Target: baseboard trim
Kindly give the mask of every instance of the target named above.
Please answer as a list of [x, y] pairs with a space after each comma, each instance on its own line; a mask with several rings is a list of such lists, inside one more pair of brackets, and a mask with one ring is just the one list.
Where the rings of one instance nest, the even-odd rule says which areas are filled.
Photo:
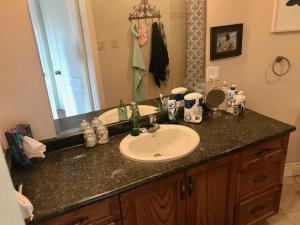
[[291, 176], [300, 176], [300, 163], [287, 163], [285, 166], [284, 176], [288, 177]]

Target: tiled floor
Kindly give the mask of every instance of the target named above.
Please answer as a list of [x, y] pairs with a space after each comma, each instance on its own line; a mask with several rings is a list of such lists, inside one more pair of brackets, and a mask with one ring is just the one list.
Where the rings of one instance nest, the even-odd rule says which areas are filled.
[[259, 225], [300, 225], [300, 176], [296, 176], [298, 177], [286, 177], [284, 178], [284, 182], [283, 189], [279, 214], [274, 216], [270, 218], [266, 221]]

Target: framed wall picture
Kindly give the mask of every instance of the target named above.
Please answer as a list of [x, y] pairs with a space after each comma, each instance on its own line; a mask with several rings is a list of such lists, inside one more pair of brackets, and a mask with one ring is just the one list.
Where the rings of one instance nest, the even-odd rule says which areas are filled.
[[275, 1], [274, 6], [274, 11], [272, 28], [272, 32], [289, 32], [300, 31], [300, 0], [273, 0]]
[[231, 57], [238, 56], [242, 54], [242, 50], [243, 30], [243, 24], [233, 24], [235, 25], [231, 25], [216, 27], [212, 27], [211, 30], [211, 50], [210, 59], [213, 60], [221, 59]]

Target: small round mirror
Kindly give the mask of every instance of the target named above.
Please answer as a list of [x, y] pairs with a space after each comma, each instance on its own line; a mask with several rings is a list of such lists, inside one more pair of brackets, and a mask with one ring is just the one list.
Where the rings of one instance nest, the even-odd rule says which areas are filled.
[[206, 97], [206, 104], [208, 108], [212, 110], [212, 115], [215, 116], [217, 115], [218, 108], [224, 101], [226, 96], [225, 95], [224, 91], [220, 89], [214, 89], [210, 91], [209, 91]]

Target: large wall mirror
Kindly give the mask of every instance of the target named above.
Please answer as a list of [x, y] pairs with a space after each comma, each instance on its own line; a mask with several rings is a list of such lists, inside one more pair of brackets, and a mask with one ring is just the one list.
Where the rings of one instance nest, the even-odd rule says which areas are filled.
[[[121, 98], [126, 105], [133, 101], [140, 102], [145, 114], [158, 111], [154, 103], [146, 104], [148, 100], [157, 98], [160, 94], [169, 95], [173, 88], [185, 86], [192, 88], [196, 82], [203, 79], [205, 35], [205, 0], [199, 0], [103, 0], [28, 0], [29, 7], [47, 89], [52, 111], [53, 118], [56, 123], [58, 132], [79, 127], [80, 120], [86, 115], [92, 116], [99, 116], [108, 109], [112, 109], [108, 117], [106, 124], [118, 122], [117, 112], [113, 108], [119, 106]], [[161, 38], [167, 51], [167, 55], [161, 49], [158, 38]], [[168, 59], [167, 66], [165, 61], [160, 59]], [[63, 125], [74, 123], [68, 127]], [[129, 20], [130, 12], [132, 18]]]

